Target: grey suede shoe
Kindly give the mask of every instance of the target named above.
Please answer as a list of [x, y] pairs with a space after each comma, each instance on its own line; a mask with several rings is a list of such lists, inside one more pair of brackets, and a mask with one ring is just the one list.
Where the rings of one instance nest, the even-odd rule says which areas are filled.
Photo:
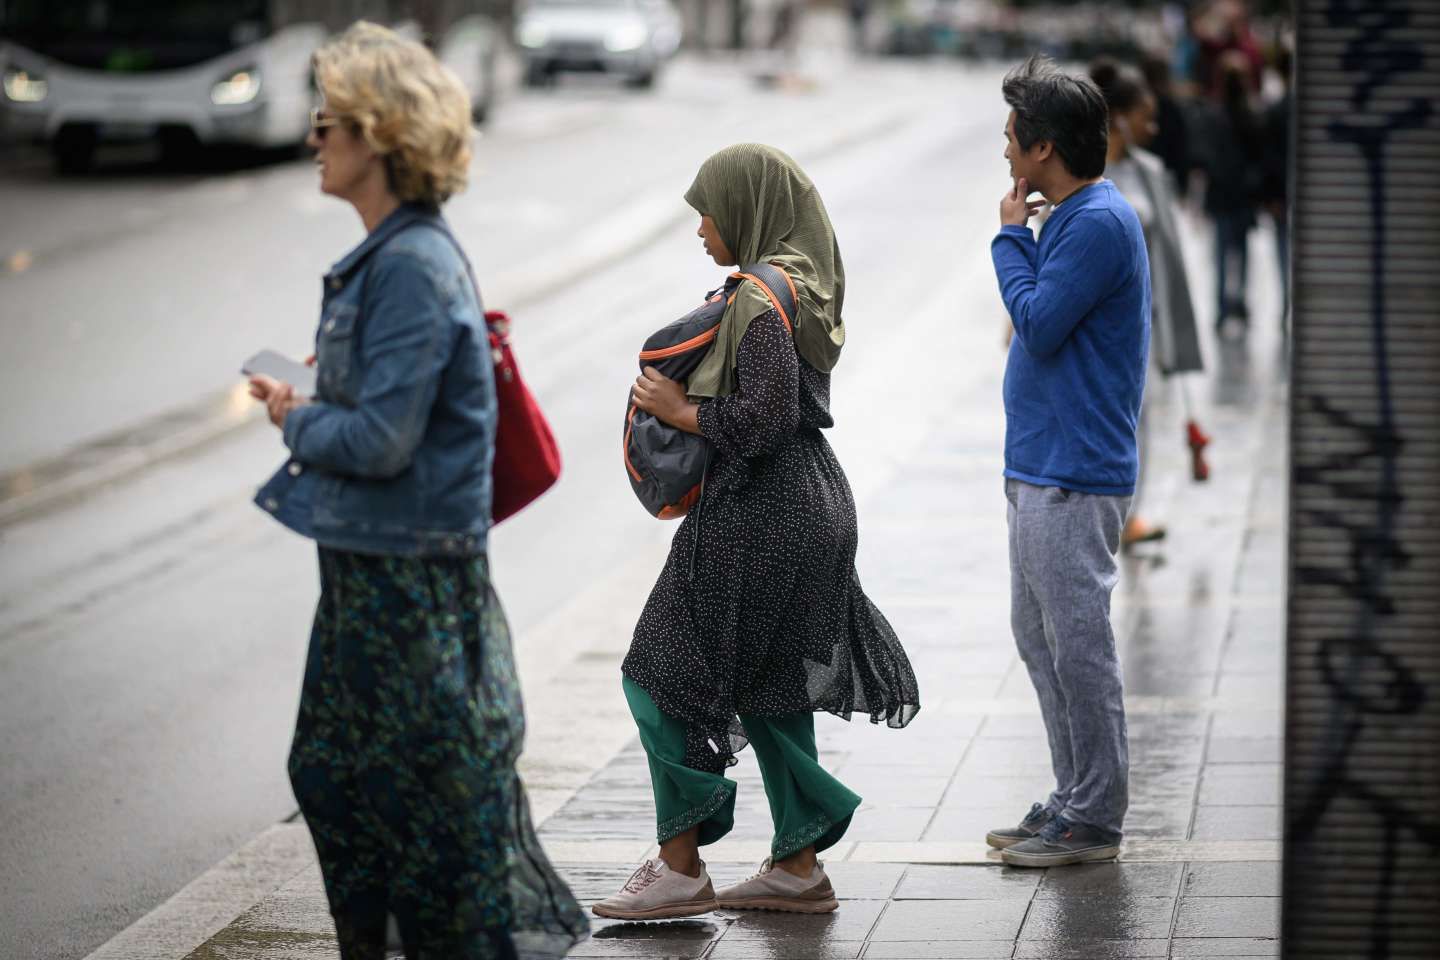
[[691, 878], [672, 870], [660, 858], [643, 862], [617, 894], [592, 906], [592, 913], [605, 918], [636, 921], [668, 919], [696, 916], [712, 911], [717, 907], [713, 886], [703, 863], [698, 878]]
[[716, 897], [721, 909], [746, 910], [765, 910], [809, 914], [829, 913], [837, 909], [838, 903], [831, 884], [818, 861], [808, 878], [802, 878], [774, 865], [768, 857], [762, 864], [759, 872], [747, 880], [721, 890]]
[[1018, 825], [1014, 827], [993, 830], [986, 834], [986, 842], [993, 848], [1004, 849], [1037, 836], [1042, 827], [1052, 819], [1054, 815], [1050, 810], [1040, 803], [1035, 803]]
[[1116, 859], [1120, 850], [1120, 835], [1107, 833], [1083, 824], [1069, 822], [1060, 816], [1056, 816], [1033, 838], [1001, 850], [1001, 858], [1007, 865], [1039, 868]]

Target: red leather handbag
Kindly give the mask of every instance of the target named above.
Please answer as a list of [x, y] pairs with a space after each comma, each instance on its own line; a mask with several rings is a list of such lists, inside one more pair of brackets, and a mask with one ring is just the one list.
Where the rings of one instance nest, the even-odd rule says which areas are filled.
[[503, 312], [487, 311], [485, 318], [494, 365], [498, 412], [492, 479], [493, 494], [492, 521], [498, 524], [534, 501], [557, 481], [561, 470], [560, 452], [552, 431], [532, 393], [521, 377], [510, 341], [511, 319]]

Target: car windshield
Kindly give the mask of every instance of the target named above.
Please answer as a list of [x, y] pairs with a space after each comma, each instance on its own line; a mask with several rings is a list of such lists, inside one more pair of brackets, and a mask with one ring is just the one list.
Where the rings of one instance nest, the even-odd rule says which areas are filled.
[[223, 4], [205, 0], [88, 0], [82, 3], [51, 0], [9, 0], [0, 4], [0, 35], [55, 60], [73, 66], [117, 72], [141, 72], [178, 68], [200, 63], [262, 38], [269, 31], [269, 0], [229, 0]]

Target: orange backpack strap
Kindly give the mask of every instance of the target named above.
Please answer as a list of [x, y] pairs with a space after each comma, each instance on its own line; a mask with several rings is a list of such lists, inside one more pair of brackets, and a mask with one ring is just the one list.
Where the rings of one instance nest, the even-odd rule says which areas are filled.
[[773, 264], [760, 263], [741, 267], [730, 277], [751, 281], [765, 294], [777, 311], [789, 331], [793, 334], [794, 321], [798, 307], [798, 294], [792, 280], [784, 270]]

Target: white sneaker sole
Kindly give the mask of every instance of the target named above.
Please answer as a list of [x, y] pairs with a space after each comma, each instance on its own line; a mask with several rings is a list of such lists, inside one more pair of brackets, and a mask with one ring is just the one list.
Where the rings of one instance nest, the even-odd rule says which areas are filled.
[[1112, 860], [1118, 856], [1120, 849], [1118, 845], [1107, 845], [1053, 854], [1033, 854], [1007, 849], [1001, 850], [1001, 858], [1007, 865], [1038, 868], [1069, 865], [1079, 863]]
[[699, 916], [713, 911], [718, 908], [717, 900], [712, 899], [665, 904], [644, 910], [630, 910], [610, 908], [598, 903], [591, 907], [592, 913], [602, 918], [635, 921], [671, 919]]
[[807, 900], [777, 896], [763, 896], [731, 900], [717, 900], [720, 909], [737, 910], [757, 910], [805, 914], [820, 914], [834, 912], [838, 907], [838, 901], [835, 897], [819, 900]]

